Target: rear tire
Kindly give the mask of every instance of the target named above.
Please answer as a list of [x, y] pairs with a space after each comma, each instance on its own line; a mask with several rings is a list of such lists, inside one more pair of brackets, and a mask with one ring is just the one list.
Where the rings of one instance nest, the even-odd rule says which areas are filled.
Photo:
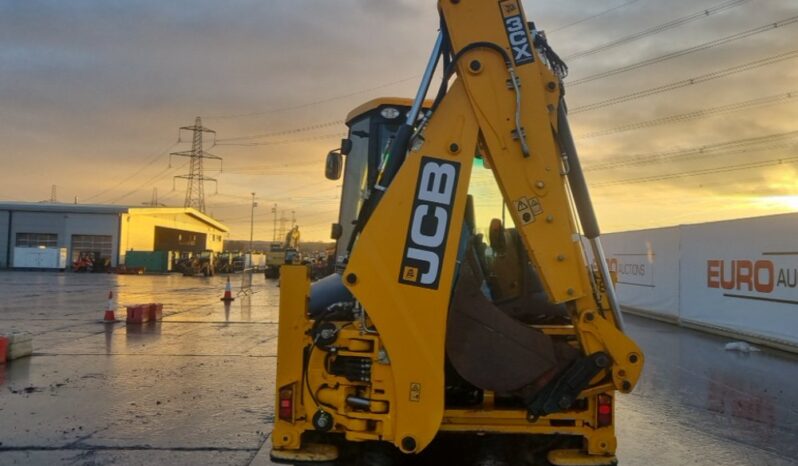
[[395, 466], [399, 465], [399, 452], [393, 445], [382, 442], [370, 442], [362, 445], [360, 454], [358, 459], [357, 466]]
[[290, 463], [281, 461], [274, 458], [270, 458], [270, 460], [273, 464], [277, 464], [289, 466], [337, 466], [336, 462], [325, 461], [317, 462], [304, 462], [306, 461], [298, 462], [292, 462]]

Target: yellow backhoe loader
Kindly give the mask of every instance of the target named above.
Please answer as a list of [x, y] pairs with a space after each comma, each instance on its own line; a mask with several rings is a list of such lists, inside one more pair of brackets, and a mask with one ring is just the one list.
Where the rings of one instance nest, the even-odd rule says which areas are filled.
[[[332, 464], [352, 451], [361, 464], [381, 465], [425, 456], [439, 443], [453, 438], [457, 449], [467, 449], [480, 438], [502, 439], [521, 450], [510, 464], [616, 465], [615, 395], [633, 390], [643, 367], [643, 353], [623, 331], [623, 321], [599, 238], [599, 229], [568, 124], [563, 82], [568, 69], [533, 23], [528, 23], [519, 0], [439, 0], [441, 28], [415, 99], [376, 99], [352, 111], [346, 119], [350, 134], [326, 160], [326, 177], [343, 180], [339, 222], [333, 226], [338, 272], [311, 285], [308, 266], [287, 265], [282, 267], [272, 460], [292, 464]], [[442, 70], [441, 84], [431, 100], [425, 100], [436, 70]]]

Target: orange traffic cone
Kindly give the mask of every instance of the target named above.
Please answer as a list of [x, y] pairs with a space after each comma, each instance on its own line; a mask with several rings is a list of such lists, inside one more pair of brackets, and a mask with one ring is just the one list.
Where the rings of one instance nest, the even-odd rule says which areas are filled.
[[116, 321], [114, 308], [113, 303], [113, 292], [109, 290], [107, 307], [104, 314], [104, 322], [114, 322]]
[[227, 281], [225, 287], [224, 295], [220, 300], [225, 302], [226, 303], [232, 302], [236, 299], [232, 297], [232, 284], [231, 286], [230, 278], [228, 276]]

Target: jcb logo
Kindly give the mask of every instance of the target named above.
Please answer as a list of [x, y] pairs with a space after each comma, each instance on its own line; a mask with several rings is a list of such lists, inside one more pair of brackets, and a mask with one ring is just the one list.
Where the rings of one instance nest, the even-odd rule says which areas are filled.
[[509, 0], [500, 2], [504, 18], [505, 27], [512, 52], [514, 63], [518, 65], [534, 62], [534, 56], [532, 51], [531, 42], [526, 30], [523, 17], [520, 13], [516, 0]]
[[400, 283], [428, 288], [437, 289], [451, 220], [451, 214], [460, 166], [456, 163], [429, 157], [422, 157], [416, 191], [399, 279]]

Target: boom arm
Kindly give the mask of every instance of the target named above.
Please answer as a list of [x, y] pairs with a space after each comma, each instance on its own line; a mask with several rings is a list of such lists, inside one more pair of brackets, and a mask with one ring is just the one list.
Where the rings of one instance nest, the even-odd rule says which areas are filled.
[[[634, 343], [619, 330], [613, 312], [612, 293], [604, 293], [585, 262], [574, 212], [569, 201], [569, 162], [562, 139], [564, 112], [560, 79], [544, 64], [534, 45], [519, 1], [439, 0], [439, 6], [454, 55], [457, 77], [437, 106], [424, 133], [424, 143], [408, 155], [360, 233], [344, 274], [345, 284], [363, 306], [379, 330], [392, 364], [398, 405], [393, 407], [396, 444], [406, 453], [423, 449], [438, 432], [444, 412], [444, 355], [447, 315], [454, 281], [472, 163], [479, 144], [494, 174], [519, 233], [552, 303], [569, 303], [584, 353], [606, 352], [612, 359], [612, 382], [615, 388], [627, 392], [635, 385], [642, 366], [642, 355]], [[609, 285], [609, 274], [602, 274], [600, 282]], [[580, 212], [583, 221], [593, 214]], [[570, 162], [571, 173], [580, 167]]]

